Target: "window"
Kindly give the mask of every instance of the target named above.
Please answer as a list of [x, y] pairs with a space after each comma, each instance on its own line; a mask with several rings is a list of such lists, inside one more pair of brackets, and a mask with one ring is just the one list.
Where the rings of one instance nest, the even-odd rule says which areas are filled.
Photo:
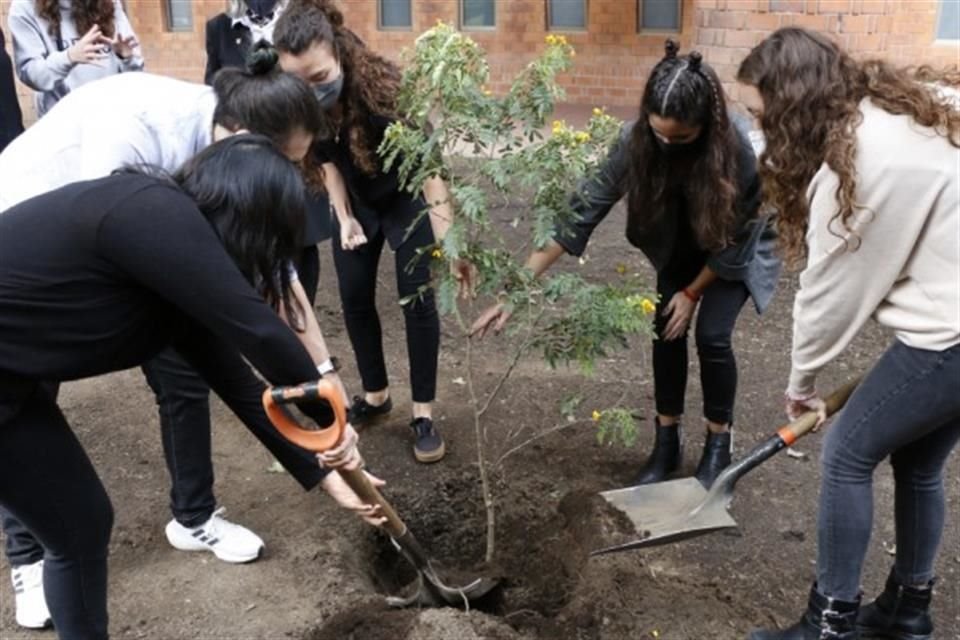
[[638, 31], [680, 32], [682, 25], [682, 0], [638, 0]]
[[379, 10], [379, 27], [382, 29], [408, 29], [412, 28], [412, 9], [410, 0], [379, 0], [378, 4]]
[[960, 0], [940, 0], [940, 7], [937, 28], [937, 40], [960, 40]]
[[486, 29], [495, 28], [496, 24], [496, 0], [461, 0], [460, 6], [461, 8], [460, 23], [462, 28], [467, 29]]
[[166, 25], [166, 30], [176, 32], [189, 31], [193, 31], [193, 21], [192, 0], [164, 0], [164, 9]]
[[575, 29], [577, 30], [586, 28], [586, 0], [547, 0], [547, 9], [548, 29]]

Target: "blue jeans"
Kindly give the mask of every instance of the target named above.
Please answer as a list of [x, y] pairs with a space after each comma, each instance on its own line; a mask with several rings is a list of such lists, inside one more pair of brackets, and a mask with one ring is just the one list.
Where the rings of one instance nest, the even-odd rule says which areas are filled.
[[960, 345], [938, 352], [911, 348], [897, 341], [892, 345], [868, 374], [834, 424], [827, 429], [823, 450], [818, 536], [818, 589], [823, 595], [850, 602], [859, 595], [861, 571], [870, 538], [873, 515], [872, 475], [876, 467], [889, 456], [895, 476], [896, 575], [903, 584], [918, 585], [931, 581], [945, 518], [944, 465], [960, 437]]

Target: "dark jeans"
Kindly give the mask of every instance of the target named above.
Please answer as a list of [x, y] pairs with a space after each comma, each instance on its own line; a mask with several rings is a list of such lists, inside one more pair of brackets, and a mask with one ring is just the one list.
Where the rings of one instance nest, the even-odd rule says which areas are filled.
[[[737, 366], [732, 347], [732, 335], [736, 321], [749, 294], [744, 282], [716, 279], [704, 292], [700, 302], [696, 320], [695, 337], [700, 364], [702, 389], [704, 401], [703, 414], [708, 421], [720, 424], [732, 424], [737, 384]], [[687, 333], [671, 342], [657, 338], [653, 344], [653, 357], [656, 410], [660, 415], [679, 416], [684, 413], [688, 368]], [[674, 295], [693, 280], [699, 269], [686, 269], [686, 273], [676, 274], [666, 273], [658, 275], [657, 289], [661, 299], [656, 312], [655, 329], [658, 336], [662, 334], [669, 319], [661, 313]]]
[[[365, 391], [379, 391], [389, 386], [383, 350], [381, 325], [376, 306], [376, 291], [378, 264], [386, 240], [382, 226], [368, 237], [368, 243], [357, 249], [348, 251], [341, 248], [338, 225], [333, 238], [334, 259], [346, 325]], [[430, 403], [435, 399], [439, 348], [440, 326], [432, 289], [425, 288], [430, 284], [430, 255], [417, 256], [417, 249], [433, 245], [434, 238], [430, 225], [423, 221], [395, 250], [397, 287], [400, 298], [420, 295], [403, 306], [413, 402]]]
[[0, 503], [8, 513], [31, 531], [45, 548], [44, 591], [59, 637], [74, 640], [102, 639], [107, 637], [107, 552], [113, 520], [113, 511], [108, 497], [93, 467], [48, 390], [37, 384], [35, 390], [10, 418], [0, 421]]
[[[161, 437], [166, 464], [171, 478], [170, 504], [173, 517], [185, 527], [197, 526], [208, 520], [215, 509], [214, 476], [211, 453], [211, 428], [209, 410], [209, 387], [200, 375], [172, 348], [168, 348], [141, 367], [157, 400], [161, 429]], [[243, 400], [238, 415], [255, 435], [271, 450], [284, 447], [259, 405], [258, 398], [264, 386], [251, 372], [238, 372], [237, 381], [241, 389], [247, 389], [252, 402]], [[0, 507], [0, 519], [6, 538], [5, 551], [11, 566], [32, 564], [44, 558], [43, 547], [21, 522]], [[319, 255], [316, 245], [305, 249], [297, 266], [299, 277], [311, 301], [315, 298], [319, 277]], [[56, 386], [51, 386], [52, 397], [56, 398]]]
[[896, 576], [907, 585], [921, 585], [933, 578], [934, 561], [940, 544], [945, 517], [944, 464], [960, 438], [960, 345], [941, 352], [913, 349], [897, 341], [892, 345], [865, 378], [834, 424], [828, 427], [824, 441], [818, 531], [818, 589], [825, 595], [846, 601], [855, 600], [859, 592], [862, 567], [868, 546], [873, 520], [872, 476], [876, 467], [889, 455], [895, 476]]

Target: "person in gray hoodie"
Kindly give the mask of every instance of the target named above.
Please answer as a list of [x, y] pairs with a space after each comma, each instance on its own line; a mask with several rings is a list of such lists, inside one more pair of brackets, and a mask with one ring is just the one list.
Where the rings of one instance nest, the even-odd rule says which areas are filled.
[[35, 102], [37, 116], [41, 117], [71, 90], [89, 82], [118, 73], [143, 70], [144, 63], [139, 43], [119, 0], [12, 0], [8, 21], [13, 43], [16, 72], [22, 82], [36, 91]]

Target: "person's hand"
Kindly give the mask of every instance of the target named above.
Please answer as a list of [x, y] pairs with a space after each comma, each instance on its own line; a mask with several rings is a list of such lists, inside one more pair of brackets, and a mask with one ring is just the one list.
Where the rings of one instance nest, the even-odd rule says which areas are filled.
[[512, 315], [512, 311], [503, 303], [498, 303], [484, 310], [472, 326], [470, 333], [470, 338], [477, 337], [482, 339], [492, 327], [495, 333], [499, 334], [502, 330]]
[[107, 57], [107, 48], [114, 43], [104, 35], [98, 25], [94, 25], [87, 33], [74, 44], [67, 49], [67, 54], [70, 61], [76, 64], [96, 64]]
[[139, 45], [139, 43], [134, 35], [124, 37], [117, 34], [111, 42], [112, 47], [114, 52], [120, 59], [125, 60], [133, 56], [135, 50]]
[[335, 448], [316, 454], [320, 466], [330, 469], [338, 469], [353, 470], [363, 467], [363, 461], [357, 448], [358, 436], [353, 426], [348, 423], [345, 427], [341, 441]]
[[[387, 520], [381, 513], [381, 507], [377, 505], [364, 504], [359, 497], [349, 486], [340, 474], [336, 472], [330, 472], [321, 482], [321, 486], [334, 500], [341, 507], [353, 512], [362, 519], [373, 526], [382, 526]], [[374, 487], [381, 487], [385, 485], [384, 481], [362, 470]]]
[[475, 297], [475, 289], [478, 277], [478, 271], [476, 267], [473, 263], [463, 258], [450, 261], [450, 270], [453, 277], [459, 284], [458, 290], [458, 294], [461, 299], [466, 300]]
[[345, 222], [341, 222], [340, 226], [341, 242], [342, 248], [346, 250], [353, 250], [367, 243], [368, 240], [360, 223], [355, 217], [350, 217]]
[[692, 300], [681, 290], [673, 296], [663, 312], [664, 317], [670, 317], [660, 338], [666, 341], [671, 341], [681, 337], [686, 332], [698, 303]]
[[804, 396], [793, 395], [788, 391], [786, 395], [786, 403], [785, 410], [788, 417], [792, 422], [808, 411], [814, 411], [817, 415], [817, 422], [812, 431], [818, 431], [827, 419], [827, 409], [825, 401], [814, 392], [810, 395]]

